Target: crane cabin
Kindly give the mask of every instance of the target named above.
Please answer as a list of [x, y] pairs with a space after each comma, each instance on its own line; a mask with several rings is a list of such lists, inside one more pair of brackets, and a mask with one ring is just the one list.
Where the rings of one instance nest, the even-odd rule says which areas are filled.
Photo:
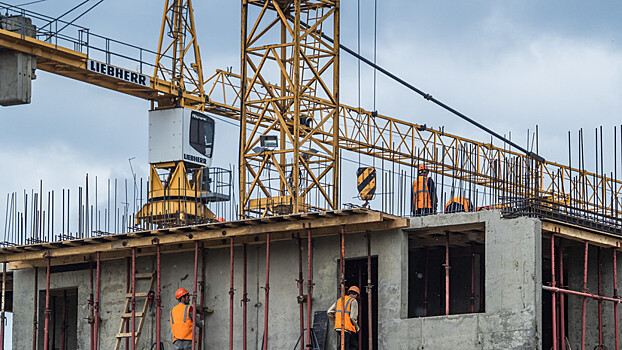
[[171, 109], [153, 110], [149, 112], [149, 150], [148, 155], [149, 163], [156, 165], [161, 164], [183, 162], [190, 168], [211, 166], [214, 145], [215, 129], [214, 119], [200, 112], [185, 108], [173, 108]]

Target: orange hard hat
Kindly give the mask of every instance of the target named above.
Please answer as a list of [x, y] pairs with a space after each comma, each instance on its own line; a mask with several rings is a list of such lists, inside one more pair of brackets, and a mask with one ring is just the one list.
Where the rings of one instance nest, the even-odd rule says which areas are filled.
[[216, 221], [222, 223], [226, 221], [223, 217], [219, 217], [215, 218]]
[[348, 290], [348, 292], [354, 291], [355, 292], [359, 295], [360, 295], [360, 289], [356, 286], [351, 286]]
[[190, 293], [185, 289], [183, 288], [179, 288], [175, 293], [175, 297], [176, 299], [180, 299], [182, 297]]
[[426, 171], [428, 170], [426, 166], [424, 164], [420, 164], [422, 165], [419, 165], [418, 170], [420, 171], [424, 170]]

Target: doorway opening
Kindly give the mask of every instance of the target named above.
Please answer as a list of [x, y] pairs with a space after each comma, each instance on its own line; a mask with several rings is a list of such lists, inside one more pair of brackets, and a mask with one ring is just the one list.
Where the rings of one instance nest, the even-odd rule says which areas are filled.
[[[48, 335], [49, 349], [77, 349], [77, 342], [78, 288], [69, 288], [67, 289], [58, 289], [50, 290], [50, 311], [51, 309]], [[39, 306], [38, 349], [44, 349], [44, 341], [45, 331], [44, 327], [45, 321], [45, 309], [46, 299], [45, 290], [39, 291]]]
[[[366, 287], [368, 283], [368, 269], [367, 258], [345, 259], [345, 280], [346, 290], [352, 286], [357, 286], [360, 290], [358, 322], [360, 330], [358, 335], [359, 337], [359, 350], [369, 350], [369, 300], [368, 292]], [[371, 256], [371, 282], [372, 286], [371, 295], [371, 305], [372, 313], [371, 317], [372, 331], [371, 335], [373, 348], [377, 350], [378, 338], [378, 256]]]

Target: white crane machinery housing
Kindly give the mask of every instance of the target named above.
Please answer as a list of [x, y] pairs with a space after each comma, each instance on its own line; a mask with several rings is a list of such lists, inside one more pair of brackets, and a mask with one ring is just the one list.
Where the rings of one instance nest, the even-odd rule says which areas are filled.
[[211, 167], [214, 144], [215, 122], [211, 117], [197, 111], [185, 108], [173, 108], [171, 109], [155, 110], [149, 111], [149, 151], [148, 156], [150, 164], [158, 164], [174, 162], [186, 162], [189, 167]]

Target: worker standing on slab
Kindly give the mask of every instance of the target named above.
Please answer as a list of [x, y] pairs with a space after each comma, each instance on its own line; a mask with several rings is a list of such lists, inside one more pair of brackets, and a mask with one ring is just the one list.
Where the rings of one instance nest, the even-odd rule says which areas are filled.
[[437, 201], [437, 196], [434, 182], [431, 177], [428, 177], [429, 171], [425, 165], [420, 165], [418, 169], [418, 175], [412, 186], [412, 191], [411, 195], [412, 199], [412, 212], [414, 216], [423, 216], [436, 213]]
[[[344, 301], [341, 297], [331, 306], [327, 312], [328, 317], [336, 323], [334, 328], [338, 335], [339, 338], [337, 350], [358, 350], [358, 334], [359, 330], [358, 321], [358, 300], [360, 293], [359, 287], [353, 286], [348, 289], [347, 293], [344, 297]], [[344, 320], [345, 327], [344, 329], [345, 349], [340, 349], [341, 338], [342, 306], [345, 310], [345, 315]]]
[[196, 327], [202, 328], [202, 323], [198, 315], [196, 315], [191, 304], [190, 306], [190, 294], [185, 288], [179, 288], [175, 294], [175, 298], [180, 302], [170, 311], [170, 320], [173, 337], [173, 345], [175, 350], [192, 350], [192, 341], [193, 319], [196, 323]]

